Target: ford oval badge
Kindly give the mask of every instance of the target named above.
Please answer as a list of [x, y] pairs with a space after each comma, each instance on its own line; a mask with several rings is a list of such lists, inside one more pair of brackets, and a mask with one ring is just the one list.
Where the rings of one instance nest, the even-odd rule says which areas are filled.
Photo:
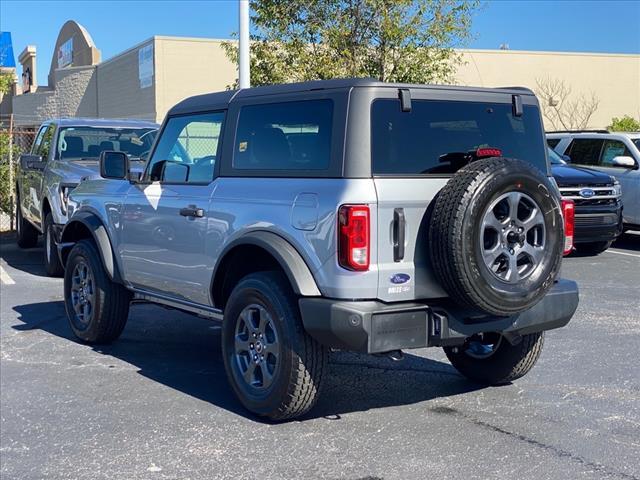
[[396, 273], [390, 277], [390, 282], [394, 284], [402, 284], [406, 283], [411, 279], [410, 275], [403, 273]]
[[594, 190], [590, 188], [584, 188], [579, 191], [579, 195], [584, 198], [592, 198], [596, 194]]

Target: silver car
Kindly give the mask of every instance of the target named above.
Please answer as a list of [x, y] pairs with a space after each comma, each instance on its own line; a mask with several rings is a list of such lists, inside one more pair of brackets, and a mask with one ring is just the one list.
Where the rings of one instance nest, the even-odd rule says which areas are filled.
[[473, 381], [494, 385], [513, 381], [530, 371], [540, 354], [544, 330], [566, 326], [578, 305], [576, 282], [558, 278], [562, 255], [572, 249], [573, 202], [562, 202], [550, 175], [537, 98], [527, 89], [493, 89], [387, 84], [363, 78], [280, 85], [209, 94], [186, 99], [168, 112], [142, 176], [129, 174], [129, 157], [123, 152], [102, 152], [100, 179], [84, 181], [72, 192], [69, 202], [70, 219], [61, 236], [60, 255], [66, 266], [64, 287], [65, 303], [72, 332], [86, 343], [115, 341], [125, 326], [130, 302], [151, 302], [222, 321], [222, 353], [229, 381], [240, 402], [252, 413], [279, 420], [300, 416], [313, 407], [327, 373], [327, 352], [337, 349], [402, 358], [401, 349], [441, 346], [456, 369]]
[[16, 211], [17, 227], [17, 242], [20, 247], [27, 248], [35, 246], [39, 234], [44, 236], [45, 249], [44, 264], [48, 275], [57, 276], [62, 275], [62, 266], [58, 258], [56, 245], [62, 228], [67, 220], [67, 201], [69, 192], [85, 178], [99, 177], [98, 158], [103, 150], [119, 150], [127, 152], [131, 157], [133, 168], [141, 171], [151, 148], [159, 126], [152, 122], [128, 120], [106, 120], [72, 118], [45, 121], [39, 129], [30, 152], [21, 156], [16, 179], [17, 207]]
[[640, 229], [640, 132], [611, 132], [604, 131], [581, 131], [553, 132], [547, 133], [547, 142], [557, 153], [566, 157], [572, 165], [584, 166], [601, 171], [614, 177], [620, 184], [622, 193], [623, 213], [623, 218], [625, 229]]

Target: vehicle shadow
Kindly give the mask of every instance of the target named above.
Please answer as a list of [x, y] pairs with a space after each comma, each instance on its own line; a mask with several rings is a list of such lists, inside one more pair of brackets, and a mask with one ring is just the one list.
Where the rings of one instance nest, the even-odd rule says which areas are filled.
[[[112, 344], [92, 347], [95, 352], [117, 358], [138, 368], [141, 375], [174, 389], [255, 421], [262, 421], [244, 410], [234, 395], [226, 379], [220, 348], [220, 329], [218, 324], [186, 314], [151, 305], [133, 305], [128, 323], [120, 339]], [[461, 377], [449, 364], [406, 353], [404, 361], [396, 362], [383, 358], [334, 351], [330, 357], [329, 371], [318, 404], [304, 419], [323, 417], [336, 420], [345, 413], [410, 404], [466, 393], [480, 388]], [[78, 342], [68, 326], [63, 301], [52, 301], [13, 307], [22, 323], [12, 327], [19, 331], [39, 329], [72, 342]]]
[[611, 247], [622, 250], [626, 250], [632, 252], [640, 252], [640, 231], [627, 231], [619, 237], [616, 241]]
[[39, 238], [38, 246], [30, 249], [22, 249], [16, 245], [15, 233], [11, 232], [4, 232], [0, 234], [0, 256], [9, 266], [33, 275], [46, 277], [47, 275], [44, 267], [42, 242]]

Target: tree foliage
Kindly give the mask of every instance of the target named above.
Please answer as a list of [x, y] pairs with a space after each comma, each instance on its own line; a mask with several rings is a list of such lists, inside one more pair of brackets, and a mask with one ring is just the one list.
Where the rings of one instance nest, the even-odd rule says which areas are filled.
[[634, 118], [628, 115], [626, 115], [621, 118], [614, 117], [611, 122], [611, 124], [606, 128], [610, 131], [625, 132], [640, 132], [640, 122]]
[[9, 93], [10, 90], [12, 85], [13, 85], [14, 79], [12, 74], [3, 72], [0, 72], [0, 94], [5, 94]]
[[[372, 77], [383, 81], [419, 83], [450, 82], [461, 57], [453, 48], [462, 46], [469, 38], [472, 15], [480, 4], [475, 0], [252, 0], [251, 71], [251, 84], [255, 86], [269, 84], [346, 77]], [[238, 54], [236, 42], [225, 42], [224, 47], [229, 58], [237, 63]]]

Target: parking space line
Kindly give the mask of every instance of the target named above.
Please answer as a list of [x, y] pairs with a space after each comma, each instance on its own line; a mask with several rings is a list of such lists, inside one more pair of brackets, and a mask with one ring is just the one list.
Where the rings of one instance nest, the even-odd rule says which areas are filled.
[[0, 266], [0, 281], [2, 284], [11, 285], [15, 284], [15, 282], [2, 266], [1, 264]]
[[640, 254], [636, 254], [625, 252], [623, 252], [611, 249], [608, 249], [607, 252], [621, 255], [631, 256], [635, 257], [640, 258]]

